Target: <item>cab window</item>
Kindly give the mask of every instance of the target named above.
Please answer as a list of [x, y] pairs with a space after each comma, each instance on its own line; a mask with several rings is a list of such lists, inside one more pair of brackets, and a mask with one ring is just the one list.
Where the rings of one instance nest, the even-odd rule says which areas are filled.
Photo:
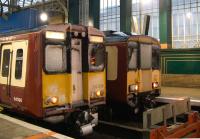
[[45, 68], [47, 72], [65, 72], [67, 70], [67, 66], [66, 62], [67, 60], [66, 47], [62, 45], [47, 45], [45, 49]]
[[159, 69], [160, 67], [160, 51], [159, 46], [152, 46], [152, 69]]
[[138, 44], [134, 42], [133, 43], [129, 43], [128, 48], [128, 70], [133, 70], [137, 69], [138, 61], [137, 63], [138, 49]]
[[9, 72], [10, 58], [10, 49], [4, 49], [3, 53], [3, 57], [2, 70], [2, 77], [8, 77]]
[[141, 69], [151, 69], [152, 67], [152, 46], [148, 44], [141, 44], [140, 47], [140, 63]]
[[104, 62], [105, 58], [104, 60], [105, 54], [105, 49], [103, 45], [101, 44], [90, 44], [89, 47], [88, 52], [88, 56], [89, 70], [92, 71], [101, 71], [103, 70], [105, 65], [104, 63], [106, 62]]

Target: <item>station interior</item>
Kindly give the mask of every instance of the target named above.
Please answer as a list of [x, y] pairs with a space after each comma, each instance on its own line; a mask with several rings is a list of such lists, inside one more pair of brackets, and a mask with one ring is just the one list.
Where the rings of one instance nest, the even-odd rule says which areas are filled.
[[[200, 17], [200, 0], [0, 0], [0, 139], [64, 139], [72, 138], [95, 139], [101, 138], [110, 139], [128, 139], [133, 138], [140, 139], [189, 138], [200, 138]], [[148, 47], [153, 49], [145, 49]]]

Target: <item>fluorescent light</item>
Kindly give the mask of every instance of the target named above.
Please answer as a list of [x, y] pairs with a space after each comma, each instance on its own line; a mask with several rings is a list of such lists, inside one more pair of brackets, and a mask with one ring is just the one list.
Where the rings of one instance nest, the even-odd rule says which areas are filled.
[[142, 4], [147, 5], [151, 3], [153, 1], [151, 0], [140, 0]]

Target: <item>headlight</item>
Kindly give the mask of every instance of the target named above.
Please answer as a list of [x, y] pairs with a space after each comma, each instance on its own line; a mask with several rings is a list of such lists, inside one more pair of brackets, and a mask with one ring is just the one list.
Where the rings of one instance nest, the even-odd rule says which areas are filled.
[[97, 97], [100, 97], [101, 95], [101, 91], [97, 91], [96, 94]]
[[134, 92], [139, 90], [139, 86], [137, 85], [129, 85], [129, 92]]
[[58, 97], [49, 97], [48, 99], [47, 97], [46, 104], [51, 104], [49, 103], [54, 104], [58, 103]]
[[98, 91], [93, 92], [91, 95], [92, 98], [96, 98], [103, 97], [104, 93], [104, 91], [100, 90], [96, 90]]
[[154, 82], [152, 85], [152, 86], [154, 89], [159, 87], [159, 83], [158, 82]]

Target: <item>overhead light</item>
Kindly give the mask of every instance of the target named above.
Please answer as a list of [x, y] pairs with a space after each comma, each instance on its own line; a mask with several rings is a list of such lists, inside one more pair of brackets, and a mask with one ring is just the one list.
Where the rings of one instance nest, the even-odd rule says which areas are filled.
[[190, 19], [191, 19], [192, 15], [191, 11], [190, 13], [189, 11], [186, 15], [187, 18]]
[[141, 3], [145, 5], [147, 5], [151, 3], [153, 1], [151, 0], [141, 0]]
[[94, 25], [92, 20], [90, 19], [89, 18], [88, 25], [89, 26], [93, 27]]
[[40, 14], [40, 19], [42, 22], [46, 22], [48, 20], [48, 16], [47, 13], [43, 12]]

